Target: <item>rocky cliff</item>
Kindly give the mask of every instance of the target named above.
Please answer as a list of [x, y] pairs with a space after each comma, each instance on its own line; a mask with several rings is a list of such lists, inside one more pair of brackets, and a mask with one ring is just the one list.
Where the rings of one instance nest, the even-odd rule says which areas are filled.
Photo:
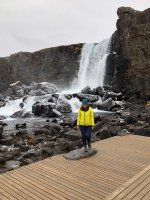
[[139, 96], [146, 97], [150, 98], [150, 8], [149, 8], [142, 12], [141, 11], [137, 11], [131, 8], [127, 7], [120, 7], [117, 12], [119, 18], [117, 21], [117, 28], [116, 32], [112, 36], [111, 49], [111, 53], [108, 58], [107, 63], [107, 71], [105, 79], [105, 84], [109, 84], [112, 83], [114, 90], [120, 90], [126, 93], [135, 93]]
[[73, 79], [77, 73], [79, 68], [79, 63], [82, 46], [82, 44], [74, 44], [76, 45], [63, 46], [41, 50], [33, 53], [23, 52], [17, 53], [10, 56], [11, 57], [0, 58], [0, 90], [5, 89], [12, 83], [17, 81], [21, 81], [21, 83], [29, 84], [31, 81], [40, 82], [45, 81], [54, 83], [59, 86], [63, 87], [68, 86]]

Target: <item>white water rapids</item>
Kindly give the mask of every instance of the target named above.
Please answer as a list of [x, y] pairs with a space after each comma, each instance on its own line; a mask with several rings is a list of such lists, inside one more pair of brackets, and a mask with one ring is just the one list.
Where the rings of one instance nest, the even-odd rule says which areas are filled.
[[[74, 93], [79, 92], [85, 87], [87, 86], [87, 85], [91, 87], [92, 89], [103, 85], [104, 76], [105, 74], [106, 60], [109, 53], [110, 39], [106, 40], [104, 40], [97, 44], [91, 43], [93, 44], [85, 44], [82, 49], [80, 64], [79, 70], [77, 78], [75, 78], [70, 89], [65, 91], [66, 90], [62, 91], [60, 95], [66, 94], [70, 94]], [[20, 106], [19, 106], [23, 99], [24, 98], [19, 98], [21, 99], [13, 100], [6, 102], [5, 106], [0, 108], [0, 116], [2, 115], [8, 117], [9, 117], [15, 112], [20, 110]], [[24, 103], [24, 107], [23, 109], [28, 112], [33, 110], [32, 109], [32, 105], [36, 102], [37, 97], [28, 97], [26, 101]], [[72, 108], [72, 112], [77, 112], [78, 108], [80, 107], [81, 103], [77, 98], [73, 98], [70, 100], [68, 100]]]

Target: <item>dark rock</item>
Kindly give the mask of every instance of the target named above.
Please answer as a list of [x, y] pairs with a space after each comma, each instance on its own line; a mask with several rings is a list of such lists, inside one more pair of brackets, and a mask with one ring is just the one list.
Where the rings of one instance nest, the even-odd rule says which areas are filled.
[[99, 101], [98, 100], [95, 104], [99, 110], [103, 110], [110, 111], [111, 109], [115, 104], [115, 102], [110, 98], [106, 100], [103, 102]]
[[104, 91], [102, 87], [100, 86], [96, 88], [96, 94], [102, 97], [103, 97], [103, 93]]
[[2, 155], [0, 155], [0, 168], [5, 162], [5, 157], [4, 159]]
[[73, 94], [73, 97], [77, 97], [81, 102], [83, 99], [88, 99], [89, 102], [95, 102], [100, 99], [99, 98], [97, 95], [86, 94], [80, 93], [76, 93], [78, 94]]
[[66, 120], [60, 123], [61, 126], [67, 126], [72, 128], [76, 126], [76, 120], [74, 121], [70, 120]]
[[0, 120], [2, 120], [6, 119], [6, 117], [2, 115], [0, 115]]
[[31, 158], [31, 159], [36, 158], [39, 154], [37, 150], [29, 150], [26, 152], [20, 154], [22, 155], [18, 157], [17, 160], [18, 161], [22, 162], [25, 158], [26, 159]]
[[40, 159], [48, 158], [46, 157], [52, 156], [53, 152], [50, 148], [46, 147], [43, 147], [39, 149], [38, 152], [40, 154], [42, 158]]
[[135, 124], [137, 121], [137, 117], [136, 116], [128, 115], [130, 116], [126, 116], [124, 120], [125, 120], [126, 123], [131, 124]]
[[47, 102], [48, 103], [43, 103], [35, 102], [37, 103], [33, 104], [32, 109], [32, 113], [37, 116], [50, 117], [51, 117], [53, 113], [53, 108], [56, 106], [54, 104]]
[[90, 86], [87, 86], [81, 90], [81, 93], [86, 94], [91, 94], [91, 90]]
[[110, 111], [115, 112], [119, 110], [120, 108], [121, 110], [121, 105], [116, 104], [110, 108]]
[[33, 145], [38, 143], [36, 136], [32, 134], [28, 134], [27, 137], [27, 142], [29, 145]]
[[19, 105], [22, 110], [24, 106], [24, 103], [22, 101]]
[[34, 163], [34, 161], [30, 158], [28, 158], [24, 160], [23, 161], [21, 164], [21, 166], [23, 166]]
[[111, 134], [107, 126], [102, 128], [101, 128], [99, 132], [99, 134], [98, 132], [96, 136], [101, 138], [102, 140], [105, 139], [112, 137], [111, 136]]
[[23, 129], [27, 128], [26, 127], [26, 123], [18, 124], [20, 123], [16, 124], [15, 128], [18, 129], [22, 128]]
[[69, 100], [72, 99], [72, 95], [70, 94], [65, 94], [65, 98]]
[[103, 88], [105, 91], [110, 90], [111, 86], [109, 85], [104, 85]]
[[139, 127], [135, 128], [133, 132], [134, 132], [135, 135], [147, 136], [150, 137], [150, 127]]
[[3, 137], [3, 127], [4, 126], [0, 125], [0, 139], [4, 138]]
[[19, 110], [21, 111], [17, 111], [12, 115], [9, 117], [13, 118], [18, 118], [22, 117], [22, 116], [25, 111], [26, 110]]
[[33, 113], [31, 112], [24, 112], [22, 116], [22, 118], [29, 118], [33, 117]]
[[122, 100], [122, 94], [120, 93], [109, 92], [105, 92], [103, 96], [103, 99], [104, 101], [110, 98], [114, 100], [118, 100], [118, 99]]
[[71, 130], [72, 131], [64, 132], [62, 135], [63, 137], [74, 141], [75, 140], [77, 140], [81, 139], [81, 134], [78, 132]]
[[17, 137], [21, 137], [21, 138], [26, 136], [27, 132], [26, 131], [22, 131], [22, 130], [18, 132], [17, 132], [15, 136]]

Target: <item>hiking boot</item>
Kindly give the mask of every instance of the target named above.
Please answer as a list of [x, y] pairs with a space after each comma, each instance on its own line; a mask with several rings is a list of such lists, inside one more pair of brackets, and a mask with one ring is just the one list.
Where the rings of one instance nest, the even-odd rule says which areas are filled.
[[87, 146], [85, 144], [84, 148], [84, 152], [85, 152], [89, 151], [87, 150]]
[[91, 148], [91, 143], [88, 143], [88, 148]]

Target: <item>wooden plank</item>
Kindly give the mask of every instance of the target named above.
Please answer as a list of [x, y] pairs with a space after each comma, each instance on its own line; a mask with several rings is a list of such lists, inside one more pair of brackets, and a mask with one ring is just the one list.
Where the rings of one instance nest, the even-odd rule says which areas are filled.
[[[96, 196], [92, 196], [89, 192], [89, 189], [88, 191], [86, 187], [86, 192], [82, 186], [79, 190], [77, 187], [74, 187], [69, 184], [67, 186], [71, 188], [72, 191], [75, 190], [77, 195], [79, 192], [79, 194], [85, 196], [83, 197], [89, 198], [89, 197], [94, 200], [99, 200]], [[38, 178], [34, 176], [30, 176], [33, 174], [31, 172], [31, 175], [29, 175], [26, 173], [25, 172], [23, 176], [19, 171], [18, 169], [16, 176], [17, 175], [18, 175], [23, 178], [23, 177], [27, 179], [27, 181], [30, 177], [30, 179], [29, 181], [31, 181], [35, 184], [38, 179]], [[68, 181], [69, 181], [71, 177], [68, 176]], [[40, 180], [42, 181], [41, 178]]]
[[33, 180], [30, 176], [30, 174], [28, 175], [27, 176], [25, 172], [22, 176], [21, 174], [20, 176], [19, 169], [18, 172], [10, 175], [12, 176], [10, 177], [16, 178], [18, 180], [17, 183], [21, 182], [25, 184], [26, 182], [28, 186], [32, 188], [32, 190], [31, 191], [40, 198], [42, 199], [46, 199], [49, 200], [47, 199], [55, 200], [57, 199], [61, 200], [65, 200], [65, 198], [64, 198], [60, 195], [56, 193], [51, 190], [48, 190], [41, 182], [37, 182]]
[[150, 189], [142, 198], [141, 200], [149, 200], [150, 198]]
[[130, 185], [131, 185], [136, 181], [139, 179], [150, 170], [150, 165], [148, 166], [143, 170], [136, 175], [130, 180], [121, 187], [119, 188], [107, 197], [106, 200], [113, 200], [117, 198], [121, 193], [125, 191], [125, 189], [130, 187]]
[[[131, 191], [131, 189], [128, 194], [123, 198], [124, 200], [133, 199], [136, 195], [139, 196], [138, 194], [142, 191], [143, 191], [143, 190], [150, 182], [150, 176], [149, 176], [146, 178], [139, 184], [134, 188], [135, 189]], [[142, 178], [144, 176], [143, 174]], [[135, 185], [134, 183], [133, 185]]]
[[8, 192], [6, 193], [9, 193], [12, 197], [10, 198], [14, 197], [15, 199], [24, 200], [26, 199], [24, 198], [20, 195], [19, 195], [17, 190], [13, 187], [10, 185], [5, 184], [5, 182], [1, 183], [0, 181], [0, 187], [4, 190]]
[[37, 198], [38, 197], [34, 195], [31, 191], [32, 190], [28, 191], [28, 187], [26, 187], [25, 183], [23, 186], [20, 181], [17, 183], [16, 182], [14, 178], [12, 179], [6, 172], [5, 176], [2, 176], [1, 178], [1, 182], [2, 180], [4, 184], [4, 181], [7, 185], [7, 186], [11, 185], [12, 187], [16, 187], [18, 190], [19, 194], [20, 194], [24, 197], [26, 198], [24, 199], [34, 199], [36, 200]]
[[[74, 177], [69, 174], [68, 174], [66, 177], [64, 173], [60, 173], [58, 170], [57, 174], [55, 171], [53, 174], [53, 169], [51, 172], [50, 168], [46, 168], [48, 169], [46, 171], [43, 167], [39, 168], [34, 169], [33, 167], [32, 172], [38, 173], [36, 174], [40, 176], [40, 173], [41, 171], [44, 172], [44, 176], [55, 181], [56, 181], [57, 178], [57, 182], [64, 184], [62, 183], [64, 183], [66, 187], [72, 186], [77, 188], [81, 188], [86, 191], [88, 187], [88, 192], [94, 193], [98, 195], [105, 193], [104, 194], [104, 195], [108, 194], [107, 190], [101, 190], [101, 192], [97, 190], [98, 189], [98, 185], [97, 184], [97, 188], [92, 183], [90, 184], [86, 181], [85, 181], [81, 178], [79, 178], [75, 179]], [[71, 179], [68, 179], [68, 175], [69, 175], [69, 178]], [[103, 191], [105, 192], [102, 192]]]
[[[142, 188], [142, 190], [137, 193], [134, 197], [133, 200], [138, 200], [143, 198], [150, 190], [150, 179], [148, 185], [145, 186], [147, 187]], [[150, 198], [149, 197], [149, 199], [150, 199]]]
[[[91, 185], [88, 186], [88, 184], [85, 188], [84, 183], [83, 181], [83, 185], [79, 186], [75, 183], [77, 182], [70, 182], [70, 179], [66, 179], [66, 181], [63, 176], [63, 175], [59, 177], [58, 175], [57, 177], [57, 174], [52, 175], [50, 171], [49, 170], [49, 175], [47, 172], [47, 176], [45, 172], [44, 171], [44, 175], [40, 174], [41, 170], [43, 173], [43, 169], [41, 168], [42, 169], [38, 171], [40, 172], [36, 172], [37, 176], [36, 177], [40, 179], [41, 179], [42, 175], [43, 176], [42, 183], [43, 181], [43, 185], [46, 181], [45, 177], [46, 178], [49, 180], [47, 184], [49, 185], [50, 184], [54, 187], [55, 185], [55, 189], [59, 184], [59, 189], [62, 188], [63, 193], [65, 188], [67, 191], [68, 189], [68, 195], [70, 192], [76, 194], [76, 197], [78, 194], [78, 199], [80, 198], [85, 199], [83, 198], [87, 199], [85, 192], [83, 195], [79, 190], [80, 190], [84, 191], [92, 195], [93, 193], [93, 196], [97, 196], [98, 197], [103, 195], [99, 193], [99, 192], [95, 190], [95, 191], [90, 189]], [[31, 172], [34, 174], [35, 172], [35, 170]], [[88, 188], [88, 192], [87, 192], [87, 188]], [[76, 190], [79, 189], [78, 191]]]

